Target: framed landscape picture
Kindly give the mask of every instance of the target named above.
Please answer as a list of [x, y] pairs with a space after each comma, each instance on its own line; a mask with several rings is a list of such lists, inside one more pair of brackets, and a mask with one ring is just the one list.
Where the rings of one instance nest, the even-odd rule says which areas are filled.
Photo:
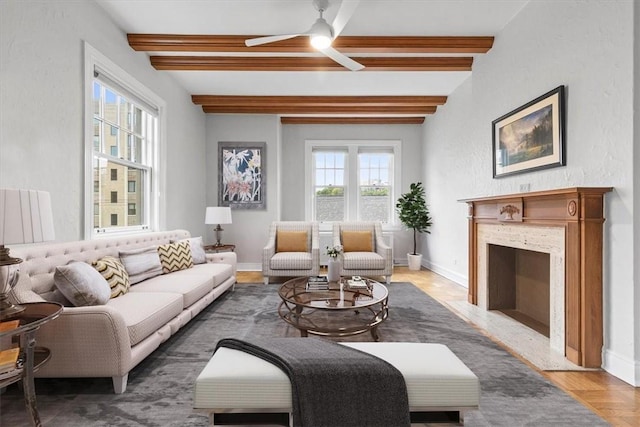
[[266, 209], [265, 156], [266, 142], [219, 142], [218, 151], [219, 166], [218, 171], [218, 206], [227, 206], [237, 209]]
[[564, 86], [560, 86], [547, 93], [497, 119], [492, 122], [493, 152], [493, 174], [494, 178], [541, 169], [565, 165], [564, 147], [565, 143]]

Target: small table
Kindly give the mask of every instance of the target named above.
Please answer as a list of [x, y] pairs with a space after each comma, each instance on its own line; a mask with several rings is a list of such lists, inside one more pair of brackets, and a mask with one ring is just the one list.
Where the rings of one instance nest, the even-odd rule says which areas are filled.
[[321, 291], [308, 291], [306, 288], [308, 277], [300, 277], [285, 282], [279, 289], [279, 295], [282, 300], [278, 308], [279, 315], [286, 322], [300, 330], [301, 336], [306, 337], [309, 333], [322, 336], [339, 337], [355, 335], [369, 331], [375, 341], [379, 340], [377, 328], [388, 316], [388, 289], [383, 285], [373, 280], [364, 278], [367, 284], [367, 289], [351, 289], [347, 284], [347, 280], [342, 278], [337, 282], [329, 282], [329, 289]]
[[36, 347], [35, 335], [40, 326], [58, 317], [62, 311], [62, 305], [54, 302], [38, 302], [36, 303], [24, 303], [25, 310], [10, 319], [2, 319], [5, 321], [19, 319], [21, 324], [17, 328], [0, 334], [0, 338], [6, 336], [19, 336], [21, 349], [24, 355], [24, 361], [22, 369], [18, 369], [0, 375], [0, 389], [9, 385], [22, 380], [26, 408], [30, 415], [34, 426], [38, 427], [42, 425], [37, 408], [34, 381], [34, 373], [50, 359], [50, 350], [43, 347]]
[[231, 244], [222, 244], [220, 245], [210, 245], [204, 246], [204, 248], [205, 252], [209, 253], [230, 252], [234, 252], [235, 250], [235, 245]]

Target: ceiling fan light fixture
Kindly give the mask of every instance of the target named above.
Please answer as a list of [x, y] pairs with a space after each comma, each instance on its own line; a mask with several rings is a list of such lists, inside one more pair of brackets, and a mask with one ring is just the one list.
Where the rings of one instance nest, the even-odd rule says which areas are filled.
[[316, 21], [311, 28], [308, 33], [310, 36], [310, 42], [312, 46], [316, 49], [320, 50], [325, 49], [331, 46], [333, 39], [333, 30], [330, 24], [328, 24], [324, 18], [320, 17]]

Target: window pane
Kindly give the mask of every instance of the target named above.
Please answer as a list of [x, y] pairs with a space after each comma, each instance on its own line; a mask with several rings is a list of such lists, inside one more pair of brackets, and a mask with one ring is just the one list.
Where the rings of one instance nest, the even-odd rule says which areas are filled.
[[102, 125], [102, 121], [95, 119], [94, 120], [94, 130], [93, 147], [94, 151], [96, 151], [100, 152], [102, 149], [101, 143]]
[[105, 87], [104, 112], [104, 116], [106, 120], [117, 125], [118, 121], [118, 95], [109, 89]]
[[144, 214], [143, 210], [145, 201], [144, 194], [144, 177], [146, 173], [143, 169], [133, 168], [95, 157], [94, 162], [94, 228], [102, 228], [131, 226], [143, 224]]
[[384, 223], [388, 223], [390, 218], [391, 206], [390, 188], [385, 186], [361, 186], [360, 189], [359, 212], [359, 220], [364, 221], [380, 221]]
[[140, 108], [134, 107], [133, 112], [133, 128], [134, 132], [138, 134], [142, 134], [143, 124], [143, 112]]
[[345, 219], [345, 206], [344, 187], [325, 186], [327, 187], [316, 187], [315, 198], [315, 203], [314, 210], [316, 214], [315, 221], [341, 221]]

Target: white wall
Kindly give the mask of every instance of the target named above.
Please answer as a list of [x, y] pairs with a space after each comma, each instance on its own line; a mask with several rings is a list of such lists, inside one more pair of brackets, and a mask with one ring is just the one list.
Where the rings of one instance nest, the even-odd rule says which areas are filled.
[[[236, 245], [236, 251], [240, 270], [261, 270], [262, 249], [267, 242], [269, 225], [278, 218], [279, 191], [278, 172], [280, 165], [278, 152], [280, 125], [278, 117], [274, 115], [240, 115], [208, 114], [207, 119], [207, 146], [206, 153], [207, 175], [207, 206], [218, 206], [218, 142], [266, 142], [266, 157], [265, 162], [266, 182], [266, 210], [245, 209], [232, 209], [232, 224], [224, 226], [223, 243], [232, 243]], [[213, 226], [208, 226], [205, 240], [209, 243], [215, 242], [213, 234]], [[204, 209], [201, 213], [204, 219]]]
[[0, 186], [45, 190], [51, 192], [57, 241], [83, 239], [84, 198], [83, 81], [83, 40], [87, 42], [157, 94], [167, 103], [167, 186], [162, 192], [167, 208], [164, 218], [167, 228], [184, 227], [199, 236], [204, 231], [205, 183], [205, 116], [200, 108], [192, 104], [189, 94], [177, 85], [171, 77], [152, 69], [145, 53], [137, 53], [129, 47], [125, 35], [95, 2], [61, 1], [57, 2], [2, 0], [0, 7]]
[[[604, 366], [606, 370], [632, 384], [640, 385], [635, 365], [640, 366], [639, 332], [634, 330], [640, 321], [634, 283], [639, 286], [637, 272], [634, 279], [634, 261], [638, 262], [638, 222], [634, 223], [634, 205], [638, 207], [638, 172], [634, 170], [634, 121], [633, 102], [634, 86], [633, 65], [634, 41], [633, 4], [630, 0], [613, 2], [579, 1], [539, 1], [531, 1], [496, 37], [494, 47], [487, 55], [476, 59], [472, 77], [465, 82], [424, 126], [425, 154], [424, 178], [431, 200], [434, 222], [432, 234], [425, 242], [429, 255], [428, 264], [436, 270], [454, 276], [467, 276], [467, 230], [466, 207], [456, 199], [518, 192], [521, 184], [531, 184], [531, 191], [576, 186], [613, 186], [615, 191], [606, 195], [604, 266]], [[567, 166], [492, 180], [491, 121], [560, 85], [565, 85], [567, 90]]]
[[[634, 162], [633, 175], [634, 201], [633, 205], [634, 237], [634, 244], [633, 248], [634, 258], [634, 284], [640, 283], [640, 201], [640, 6], [634, 2], [634, 74], [633, 72], [634, 79], [633, 83], [634, 91], [634, 115], [633, 154]], [[640, 321], [636, 320], [634, 324], [635, 340], [635, 361], [640, 360]], [[634, 319], [640, 319], [640, 289], [635, 289], [635, 302]], [[640, 364], [636, 363], [636, 370], [635, 372], [636, 384], [640, 383]]]
[[[422, 125], [283, 125], [282, 130], [282, 167], [281, 220], [305, 220], [305, 198], [304, 178], [310, 165], [305, 164], [305, 140], [400, 140], [402, 145], [401, 182], [401, 192], [407, 192], [410, 184], [421, 179], [422, 163]], [[413, 250], [412, 234], [404, 230], [394, 232], [394, 258], [397, 262], [406, 263], [406, 253]]]

